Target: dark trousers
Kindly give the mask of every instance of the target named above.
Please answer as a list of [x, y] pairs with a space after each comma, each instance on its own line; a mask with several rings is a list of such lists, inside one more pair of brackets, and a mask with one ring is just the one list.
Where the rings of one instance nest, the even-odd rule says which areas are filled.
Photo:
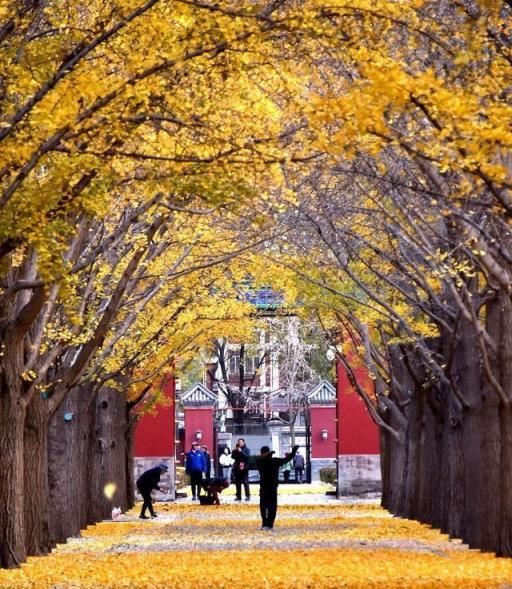
[[295, 468], [295, 476], [296, 482], [302, 482], [303, 478], [303, 474], [304, 470], [303, 468]]
[[290, 470], [285, 470], [284, 472], [283, 470], [284, 482], [285, 483], [289, 483], [290, 475]]
[[192, 471], [189, 475], [190, 479], [192, 494], [193, 497], [200, 496], [202, 487], [202, 471]]
[[147, 508], [152, 516], [156, 513], [154, 512], [152, 499], [151, 494], [151, 489], [142, 489], [138, 488], [139, 491], [143, 498], [143, 503], [140, 516], [144, 516]]
[[248, 477], [248, 472], [246, 471], [239, 472], [235, 471], [234, 478], [235, 478], [236, 494], [237, 499], [241, 500], [242, 494], [242, 484], [244, 487], [245, 495], [246, 499], [250, 497], [250, 489]]
[[260, 510], [262, 521], [262, 527], [274, 528], [273, 527], [277, 512], [277, 488], [260, 488]]

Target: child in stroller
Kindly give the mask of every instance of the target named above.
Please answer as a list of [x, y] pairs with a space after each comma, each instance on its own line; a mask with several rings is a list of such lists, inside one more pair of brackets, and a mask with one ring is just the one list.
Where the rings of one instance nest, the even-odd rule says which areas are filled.
[[230, 486], [228, 480], [222, 477], [215, 477], [204, 481], [202, 486], [207, 495], [198, 497], [201, 505], [220, 505], [219, 494], [225, 489]]

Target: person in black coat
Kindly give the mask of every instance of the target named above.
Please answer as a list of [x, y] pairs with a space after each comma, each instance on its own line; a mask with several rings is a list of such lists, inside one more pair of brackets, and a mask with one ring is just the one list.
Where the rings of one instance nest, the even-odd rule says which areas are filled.
[[291, 454], [287, 454], [284, 458], [277, 458], [273, 457], [274, 452], [267, 446], [261, 447], [261, 454], [258, 460], [258, 467], [260, 474], [260, 510], [262, 521], [262, 530], [272, 530], [277, 512], [277, 493], [279, 473], [279, 468], [294, 458], [299, 447], [297, 445], [293, 447]]
[[245, 494], [245, 500], [250, 501], [249, 470], [250, 449], [246, 446], [244, 438], [240, 438], [232, 452], [232, 457], [234, 461], [233, 468], [233, 476], [236, 488], [236, 501], [241, 501], [242, 497], [242, 493], [241, 489], [243, 483]]
[[151, 517], [158, 517], [153, 508], [151, 493], [154, 489], [160, 490], [159, 484], [161, 475], [168, 471], [168, 466], [162, 463], [156, 467], [145, 471], [138, 479], [136, 483], [137, 488], [142, 496], [143, 500], [143, 503], [140, 516], [141, 519], [150, 519], [145, 514], [147, 509], [149, 510]]

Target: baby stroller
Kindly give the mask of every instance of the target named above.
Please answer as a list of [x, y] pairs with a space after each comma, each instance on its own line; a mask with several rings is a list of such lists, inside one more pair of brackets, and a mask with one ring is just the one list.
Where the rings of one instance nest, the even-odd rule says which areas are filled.
[[229, 487], [229, 483], [227, 479], [220, 477], [216, 477], [206, 480], [202, 485], [205, 492], [207, 493], [206, 496], [200, 496], [199, 499], [200, 505], [220, 505], [219, 495], [225, 488]]

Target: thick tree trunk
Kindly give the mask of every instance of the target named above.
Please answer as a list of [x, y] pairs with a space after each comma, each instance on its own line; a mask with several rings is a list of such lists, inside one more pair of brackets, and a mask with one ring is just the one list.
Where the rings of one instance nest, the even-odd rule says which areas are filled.
[[424, 406], [422, 395], [414, 394], [411, 398], [405, 412], [408, 424], [405, 437], [404, 474], [404, 478], [402, 484], [403, 489], [398, 514], [405, 517], [412, 518], [418, 517], [418, 500], [420, 488], [421, 482], [422, 484], [420, 466], [422, 425]]
[[452, 537], [461, 537], [464, 533], [464, 469], [462, 423], [462, 414], [460, 409], [452, 405], [448, 410], [446, 417], [443, 423], [443, 444], [442, 453], [445, 458], [443, 462], [443, 470], [445, 474], [442, 478], [444, 482], [441, 488], [442, 511], [440, 529]]
[[126, 466], [126, 487], [127, 505], [128, 509], [134, 508], [135, 502], [135, 491], [134, 468], [134, 447], [135, 427], [137, 423], [137, 419], [130, 413], [130, 407], [126, 405], [125, 414], [126, 412], [125, 425], [126, 458], [125, 462]]
[[87, 525], [87, 503], [89, 438], [91, 429], [91, 415], [89, 409], [87, 389], [75, 388], [70, 392], [62, 405], [50, 421], [48, 446], [49, 452], [50, 526], [52, 541], [62, 543], [70, 537], [79, 535], [81, 529]]
[[36, 395], [28, 407], [24, 430], [24, 494], [26, 549], [28, 555], [36, 555], [47, 554], [52, 548], [49, 526], [49, 517], [48, 504], [49, 500], [48, 485], [48, 475], [47, 436], [48, 426], [47, 403], [40, 395]]
[[426, 389], [416, 394], [423, 397], [421, 420], [417, 423], [420, 430], [420, 442], [418, 484], [415, 497], [416, 509], [415, 518], [422, 522], [432, 523], [436, 520], [440, 526], [440, 516], [441, 508], [439, 488], [440, 484], [439, 474], [442, 463], [441, 451], [442, 443], [442, 421], [440, 420], [439, 395], [438, 391], [434, 389]]
[[21, 403], [12, 404], [8, 391], [0, 391], [0, 535], [0, 567], [12, 568], [18, 566], [26, 560], [24, 513], [24, 432], [25, 410]]
[[[500, 412], [501, 454], [500, 459], [500, 479], [499, 484], [501, 492], [500, 499], [499, 536], [496, 551], [499, 556], [512, 556], [512, 407], [501, 405]], [[497, 302], [499, 306], [498, 310], [500, 317], [499, 321], [500, 333], [498, 361], [497, 369], [504, 392], [512, 399], [512, 302], [507, 293], [501, 292]], [[499, 336], [494, 334], [495, 339]]]
[[[94, 523], [111, 517], [112, 507], [119, 507], [123, 510], [128, 509], [126, 459], [127, 452], [126, 441], [126, 402], [122, 392], [106, 388], [101, 390], [96, 399], [94, 410], [95, 415], [90, 447], [90, 462], [91, 466], [89, 490], [88, 513], [88, 522]], [[116, 484], [116, 490], [112, 500], [106, 497], [104, 491], [105, 486], [110, 483]]]
[[[472, 547], [493, 551], [499, 534], [500, 476], [500, 463], [501, 443], [499, 397], [485, 376], [480, 380], [469, 365], [461, 367], [461, 381], [465, 383], [464, 394], [469, 406], [465, 414], [463, 427], [465, 478], [465, 527], [463, 539]], [[487, 305], [487, 319], [489, 334], [501, 329], [499, 307], [496, 300]], [[460, 342], [469, 347], [477, 339], [473, 330], [465, 333]], [[474, 356], [469, 351], [469, 359]], [[462, 374], [462, 369], [470, 371]]]

